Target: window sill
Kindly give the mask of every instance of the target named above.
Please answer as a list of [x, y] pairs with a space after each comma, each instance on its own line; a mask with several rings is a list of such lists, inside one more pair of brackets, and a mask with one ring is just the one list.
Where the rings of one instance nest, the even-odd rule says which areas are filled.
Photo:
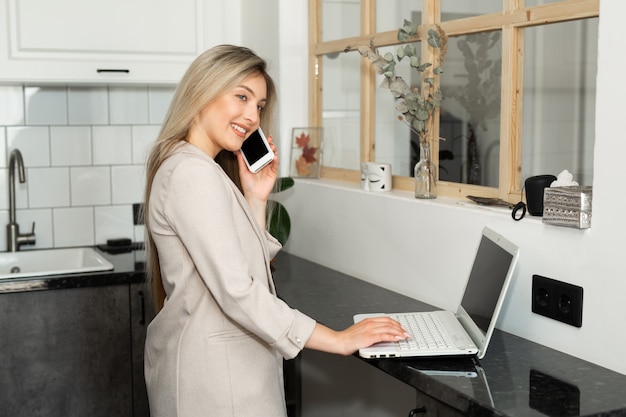
[[[389, 191], [378, 192], [374, 191], [365, 191], [360, 188], [360, 184], [333, 179], [319, 178], [321, 179], [294, 178], [296, 184], [300, 183], [305, 184], [367, 195], [373, 198], [380, 198], [396, 200], [411, 204], [439, 206], [443, 208], [464, 210], [511, 219], [511, 209], [503, 207], [480, 205], [464, 198], [457, 198], [445, 196], [440, 196], [434, 199], [416, 199], [412, 191], [393, 189]], [[542, 218], [526, 214], [523, 221], [529, 221], [542, 223]]]

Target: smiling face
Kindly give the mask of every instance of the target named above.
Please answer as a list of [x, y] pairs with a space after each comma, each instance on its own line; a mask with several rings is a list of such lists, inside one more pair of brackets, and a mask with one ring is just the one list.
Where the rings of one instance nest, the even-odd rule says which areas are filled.
[[198, 115], [189, 133], [188, 141], [204, 151], [210, 156], [214, 158], [221, 150], [236, 151], [240, 149], [243, 142], [260, 124], [260, 114], [266, 103], [267, 91], [266, 79], [260, 74], [253, 74], [246, 78], [241, 84], [221, 95], [207, 105]]

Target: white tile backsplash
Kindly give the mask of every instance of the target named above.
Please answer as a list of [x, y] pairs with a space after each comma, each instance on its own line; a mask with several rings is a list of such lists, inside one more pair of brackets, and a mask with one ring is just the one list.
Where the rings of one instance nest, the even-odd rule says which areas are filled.
[[70, 87], [68, 90], [68, 117], [70, 125], [107, 125], [109, 121], [108, 92], [107, 87]]
[[25, 87], [24, 91], [26, 107], [26, 125], [67, 125], [68, 121], [67, 92], [67, 88], [63, 87]]
[[28, 168], [28, 178], [27, 182], [28, 188], [29, 208], [43, 208], [66, 207], [70, 205], [69, 168], [64, 167], [62, 168]]
[[109, 91], [110, 117], [110, 125], [117, 125], [148, 124], [148, 87], [111, 87]]
[[22, 127], [7, 127], [7, 159], [12, 149], [18, 148], [22, 155], [25, 167], [50, 167], [50, 127], [46, 126], [34, 127], [24, 126]]
[[86, 206], [107, 205], [111, 205], [111, 178], [110, 173], [111, 167], [107, 166], [96, 166], [92, 167], [74, 167], [70, 169], [71, 197], [71, 206]]
[[106, 243], [107, 239], [124, 238], [133, 238], [134, 234], [133, 218], [132, 213], [132, 205], [124, 205], [120, 206], [95, 207], [95, 222], [96, 226], [95, 231], [97, 244]]
[[94, 212], [92, 207], [83, 207], [81, 208], [59, 208], [53, 210], [54, 243], [54, 247], [88, 246], [95, 245]]
[[149, 151], [155, 142], [160, 130], [160, 126], [154, 126], [151, 125], [147, 126], [132, 126], [132, 163], [138, 165], [145, 165]]
[[164, 119], [168, 109], [174, 92], [174, 88], [168, 87], [158, 87], [154, 86], [149, 88], [148, 92], [149, 96], [149, 122], [151, 123], [160, 124]]
[[115, 165], [130, 164], [132, 160], [132, 151], [131, 126], [93, 126], [93, 161], [94, 165]]
[[51, 166], [70, 166], [91, 165], [92, 161], [92, 152], [91, 129], [89, 126], [51, 126], [50, 133]]
[[6, 128], [0, 126], [0, 168], [3, 168], [8, 166], [7, 154], [6, 149], [7, 149], [6, 142]]
[[112, 204], [130, 204], [142, 202], [142, 196], [145, 184], [145, 171], [143, 166], [115, 166], [111, 168], [112, 194]]
[[0, 250], [6, 250], [5, 226], [8, 221], [8, 177], [7, 160], [10, 150], [17, 148], [21, 151], [26, 169], [26, 184], [16, 184], [16, 217], [22, 231], [29, 231], [34, 220], [37, 243], [24, 249], [35, 248], [81, 246], [105, 243], [109, 238], [128, 237], [143, 241], [144, 225], [133, 226], [132, 204], [142, 202], [145, 177], [145, 162], [148, 152], [156, 138], [173, 94], [174, 87], [150, 86], [141, 87], [27, 86], [0, 85]]
[[22, 86], [0, 86], [0, 126], [20, 125], [24, 125], [24, 94]]
[[[0, 189], [4, 191], [0, 193], [0, 210], [7, 210], [9, 207], [8, 198], [9, 200], [8, 193], [8, 189], [6, 184], [8, 184], [8, 170], [3, 168], [0, 172], [0, 184], [5, 184]], [[2, 225], [7, 223], [0, 223]]]

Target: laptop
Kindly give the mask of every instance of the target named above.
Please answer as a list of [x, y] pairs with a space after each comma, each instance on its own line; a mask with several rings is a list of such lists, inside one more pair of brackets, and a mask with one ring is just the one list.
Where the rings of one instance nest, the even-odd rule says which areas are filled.
[[[517, 246], [490, 228], [484, 227], [460, 305], [456, 312], [441, 310], [426, 312], [388, 314], [383, 313], [365, 314], [358, 314], [353, 317], [355, 323], [369, 317], [389, 316], [399, 321], [407, 332], [423, 330], [424, 338], [416, 334], [407, 339], [396, 342], [382, 342], [359, 350], [359, 356], [366, 358], [418, 357], [429, 356], [478, 356], [479, 360], [484, 357], [490, 339], [496, 324], [518, 257], [518, 250]], [[438, 331], [444, 332], [442, 336], [437, 335]]]

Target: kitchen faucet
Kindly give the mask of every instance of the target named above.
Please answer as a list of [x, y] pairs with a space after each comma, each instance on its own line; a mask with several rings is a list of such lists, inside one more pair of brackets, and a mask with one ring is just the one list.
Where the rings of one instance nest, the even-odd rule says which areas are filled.
[[7, 252], [15, 252], [19, 250], [20, 245], [25, 244], [34, 244], [36, 240], [34, 231], [35, 227], [35, 222], [33, 222], [31, 233], [21, 234], [19, 232], [19, 226], [17, 222], [15, 213], [16, 209], [15, 196], [15, 165], [17, 161], [18, 174], [20, 183], [25, 183], [26, 180], [23, 159], [21, 153], [18, 149], [14, 149], [10, 154], [9, 167], [9, 174], [8, 178], [9, 186], [9, 202], [10, 208], [9, 219], [9, 223], [6, 228], [7, 234]]

